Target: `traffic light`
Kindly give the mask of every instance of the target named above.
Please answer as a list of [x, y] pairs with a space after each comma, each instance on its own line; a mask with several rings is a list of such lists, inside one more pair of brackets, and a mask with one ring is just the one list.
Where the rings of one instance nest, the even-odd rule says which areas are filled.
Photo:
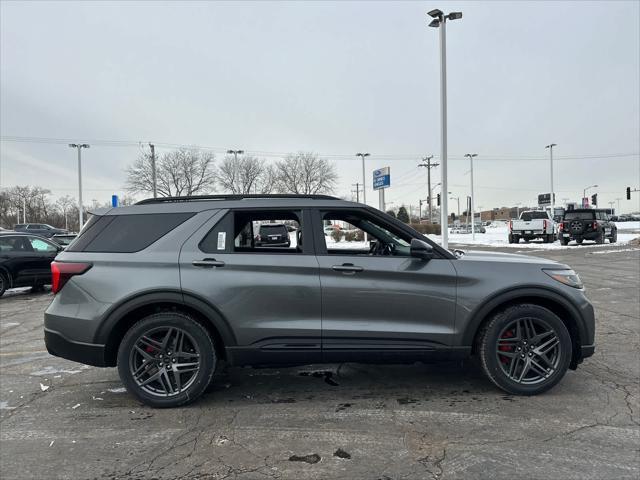
[[452, 221], [455, 221], [456, 220], [456, 216], [454, 212], [453, 213], [452, 211], [451, 216]]
[[597, 193], [591, 196], [591, 203], [593, 206], [597, 206]]
[[441, 204], [441, 195], [439, 192], [437, 195], [437, 206], [440, 206]]
[[627, 187], [626, 190], [626, 199], [629, 200], [631, 199], [631, 187]]

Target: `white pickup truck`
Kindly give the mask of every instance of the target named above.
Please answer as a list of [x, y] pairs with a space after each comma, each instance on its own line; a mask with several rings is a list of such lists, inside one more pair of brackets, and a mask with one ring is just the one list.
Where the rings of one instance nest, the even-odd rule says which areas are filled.
[[519, 220], [511, 220], [509, 223], [509, 235], [508, 237], [509, 243], [519, 243], [521, 238], [528, 242], [533, 239], [540, 238], [546, 243], [553, 243], [556, 239], [556, 225], [550, 213], [546, 211], [536, 210], [522, 212]]

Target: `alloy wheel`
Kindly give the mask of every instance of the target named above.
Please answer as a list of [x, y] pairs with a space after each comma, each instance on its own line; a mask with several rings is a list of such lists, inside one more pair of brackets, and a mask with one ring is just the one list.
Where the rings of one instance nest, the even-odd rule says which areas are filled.
[[552, 326], [542, 319], [530, 317], [524, 317], [512, 321], [500, 332], [496, 346], [496, 355], [501, 369], [510, 380], [522, 385], [533, 385], [541, 383], [548, 379], [558, 368], [561, 358], [561, 346], [558, 334]]
[[197, 377], [201, 364], [201, 357], [196, 343], [192, 336], [186, 331], [176, 327], [158, 327], [149, 330], [137, 338], [129, 356], [129, 367], [131, 375], [139, 388], [152, 395], [164, 397], [169, 397], [177, 395], [190, 387]]

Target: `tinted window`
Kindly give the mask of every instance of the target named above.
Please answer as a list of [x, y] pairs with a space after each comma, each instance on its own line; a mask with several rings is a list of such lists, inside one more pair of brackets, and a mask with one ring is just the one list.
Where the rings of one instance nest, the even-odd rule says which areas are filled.
[[572, 211], [574, 212], [569, 212], [565, 213], [564, 218], [565, 221], [578, 220], [592, 220], [596, 217], [595, 216], [593, 211], [584, 211], [580, 212]]
[[24, 236], [19, 236], [13, 237], [9, 236], [5, 237], [0, 237], [0, 252], [12, 252], [16, 253], [25, 252], [32, 252], [33, 248], [28, 240], [28, 237]]
[[194, 213], [168, 213], [166, 214], [151, 214], [111, 215], [91, 218], [92, 223], [84, 228], [82, 234], [67, 250], [72, 251], [99, 252], [126, 253], [137, 252], [149, 246], [192, 216]]
[[521, 220], [528, 221], [530, 221], [534, 219], [548, 219], [546, 212], [523, 212], [521, 216]]
[[28, 225], [27, 229], [37, 230], [42, 228], [42, 226], [37, 224], [31, 224], [29, 225]]
[[284, 225], [260, 225], [260, 235], [287, 235], [288, 231]]

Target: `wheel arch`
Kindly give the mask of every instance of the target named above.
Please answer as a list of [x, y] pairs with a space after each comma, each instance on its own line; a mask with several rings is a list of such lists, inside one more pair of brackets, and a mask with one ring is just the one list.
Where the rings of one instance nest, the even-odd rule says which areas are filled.
[[463, 345], [472, 345], [472, 354], [477, 353], [478, 336], [487, 322], [498, 312], [516, 304], [533, 304], [548, 309], [560, 318], [568, 329], [572, 342], [572, 358], [570, 368], [576, 368], [582, 359], [582, 353], [581, 346], [585, 344], [587, 333], [580, 314], [578, 308], [561, 295], [545, 288], [536, 287], [515, 289], [499, 293], [482, 304], [471, 314], [471, 320], [468, 324], [463, 335]]
[[160, 291], [146, 292], [127, 299], [108, 311], [95, 336], [95, 343], [104, 344], [105, 348], [104, 352], [105, 366], [115, 366], [117, 362], [117, 353], [120, 343], [126, 332], [136, 321], [146, 316], [157, 312], [174, 310], [189, 314], [206, 328], [213, 338], [217, 351], [221, 358], [227, 357], [225, 347], [237, 345], [235, 336], [229, 324], [219, 310], [203, 299], [174, 290], [175, 291]]

